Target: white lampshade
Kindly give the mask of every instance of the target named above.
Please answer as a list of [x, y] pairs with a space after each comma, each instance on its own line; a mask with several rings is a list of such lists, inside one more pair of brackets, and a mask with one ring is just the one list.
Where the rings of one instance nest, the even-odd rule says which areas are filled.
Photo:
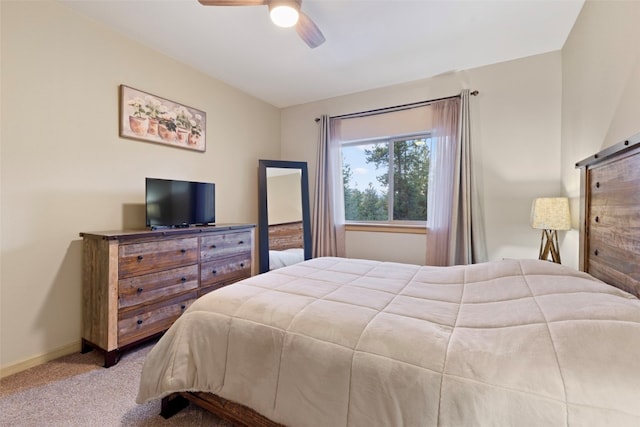
[[536, 198], [533, 203], [531, 213], [531, 227], [536, 229], [559, 230], [569, 230], [571, 227], [571, 223], [568, 198], [564, 197], [557, 197], [553, 198]]
[[299, 1], [275, 0], [269, 3], [270, 16], [273, 23], [278, 26], [286, 28], [294, 26], [298, 22], [300, 5]]

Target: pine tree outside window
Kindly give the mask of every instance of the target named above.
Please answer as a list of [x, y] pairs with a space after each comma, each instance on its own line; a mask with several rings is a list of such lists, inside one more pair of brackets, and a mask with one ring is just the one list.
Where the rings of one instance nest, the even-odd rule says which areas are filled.
[[371, 140], [343, 142], [341, 151], [345, 209], [345, 218], [346, 222], [425, 223], [427, 219], [427, 197], [432, 148], [430, 134], [420, 134]]

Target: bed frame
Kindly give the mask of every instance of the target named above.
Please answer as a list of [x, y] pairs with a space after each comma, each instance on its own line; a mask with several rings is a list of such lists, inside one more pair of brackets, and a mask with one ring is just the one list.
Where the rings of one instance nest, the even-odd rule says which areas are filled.
[[272, 421], [250, 408], [245, 406], [225, 399], [211, 393], [195, 392], [181, 392], [174, 393], [162, 399], [161, 404], [161, 411], [160, 415], [166, 419], [172, 416], [186, 407], [190, 402], [214, 414], [220, 418], [240, 427], [285, 427], [280, 424]]
[[[580, 269], [610, 284], [640, 297], [640, 133], [577, 163], [575, 167], [581, 169], [580, 226]], [[249, 426], [272, 427], [281, 425], [272, 421], [246, 406], [226, 400], [210, 393], [181, 392], [170, 395], [162, 399], [161, 415], [167, 418], [184, 408], [191, 402], [238, 426]]]

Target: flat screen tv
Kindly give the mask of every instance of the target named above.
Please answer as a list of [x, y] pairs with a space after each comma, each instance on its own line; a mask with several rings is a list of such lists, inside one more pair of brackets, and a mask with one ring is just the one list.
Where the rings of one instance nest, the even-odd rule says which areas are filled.
[[146, 215], [146, 226], [151, 228], [186, 227], [196, 225], [207, 225], [215, 223], [215, 183], [182, 181], [178, 180], [151, 178], [146, 178], [145, 193]]

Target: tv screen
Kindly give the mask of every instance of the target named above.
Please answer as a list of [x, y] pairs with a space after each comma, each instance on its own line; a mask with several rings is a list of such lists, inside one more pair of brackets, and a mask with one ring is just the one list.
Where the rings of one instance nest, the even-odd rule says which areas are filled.
[[151, 228], [166, 227], [186, 227], [192, 225], [202, 225], [215, 223], [215, 183], [194, 182], [152, 178], [146, 178], [145, 203], [146, 201], [146, 225]]

